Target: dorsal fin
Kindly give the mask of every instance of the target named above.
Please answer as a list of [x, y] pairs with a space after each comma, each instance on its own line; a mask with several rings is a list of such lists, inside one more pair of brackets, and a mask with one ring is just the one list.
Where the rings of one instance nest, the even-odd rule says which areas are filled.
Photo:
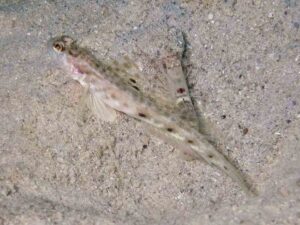
[[139, 90], [143, 92], [145, 91], [143, 85], [145, 82], [142, 75], [141, 76], [141, 71], [137, 65], [128, 56], [124, 56], [117, 60], [111, 60], [107, 62], [106, 63], [117, 76], [123, 80], [129, 85], [136, 89], [137, 90]]
[[[182, 66], [182, 57], [185, 45], [183, 35], [180, 31], [176, 30], [167, 34], [166, 40], [169, 40], [168, 46], [165, 46], [160, 50], [161, 54], [160, 61], [151, 59], [141, 48], [137, 54], [142, 62], [146, 69], [142, 71], [134, 60], [131, 59], [127, 56], [123, 56], [118, 60], [111, 60], [107, 63], [115, 73], [129, 85], [143, 93], [144, 96], [154, 101], [162, 107], [169, 111], [176, 116], [189, 122], [189, 124], [203, 133], [205, 125], [199, 118], [192, 101], [190, 95], [185, 74], [184, 74]], [[179, 41], [182, 44], [178, 44]]]

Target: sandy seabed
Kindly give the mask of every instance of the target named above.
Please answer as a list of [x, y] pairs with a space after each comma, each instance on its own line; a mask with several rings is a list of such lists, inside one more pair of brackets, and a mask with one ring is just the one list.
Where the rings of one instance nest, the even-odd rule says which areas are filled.
[[[107, 1], [51, 0], [41, 1], [1, 0], [0, 5], [0, 55], [0, 102], [0, 225], [13, 224], [170, 224], [300, 224], [300, 158], [299, 154], [300, 138], [300, 2], [295, 0], [278, 0], [270, 1], [254, 0], [236, 1], [207, 0]], [[173, 29], [180, 30], [186, 38], [186, 69], [193, 99], [201, 104], [202, 111], [222, 134], [223, 153], [234, 162], [259, 190], [259, 196], [254, 198], [247, 197], [233, 181], [218, 170], [198, 161], [187, 162], [179, 158], [171, 146], [145, 132], [144, 127], [124, 115], [112, 124], [96, 120], [88, 111], [83, 113], [80, 101], [82, 90], [54, 61], [47, 48], [49, 38], [64, 34], [74, 37], [81, 45], [91, 49], [99, 59], [116, 58], [127, 53], [141, 66], [145, 74], [158, 74], [154, 61], [159, 62], [161, 48], [169, 43], [166, 34]]]

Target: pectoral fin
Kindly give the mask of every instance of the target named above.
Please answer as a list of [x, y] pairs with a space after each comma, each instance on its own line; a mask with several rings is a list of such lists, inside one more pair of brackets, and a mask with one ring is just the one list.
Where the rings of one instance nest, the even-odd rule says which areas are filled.
[[91, 90], [86, 90], [85, 97], [86, 104], [88, 107], [97, 118], [103, 121], [110, 122], [114, 122], [117, 118], [117, 111], [106, 105], [101, 99], [98, 93]]

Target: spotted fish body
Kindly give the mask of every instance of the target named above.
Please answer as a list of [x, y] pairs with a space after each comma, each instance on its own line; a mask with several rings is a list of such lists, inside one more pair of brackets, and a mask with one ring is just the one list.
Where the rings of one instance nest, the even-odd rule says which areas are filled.
[[51, 41], [51, 47], [61, 56], [64, 63], [70, 69], [72, 78], [78, 81], [90, 94], [94, 102], [98, 102], [101, 106], [97, 111], [108, 110], [107, 116], [112, 118], [106, 120], [110, 121], [114, 119], [115, 110], [123, 113], [149, 125], [161, 133], [169, 140], [184, 151], [196, 158], [202, 158], [208, 163], [219, 168], [234, 180], [238, 182], [242, 188], [248, 192], [250, 191], [249, 186], [240, 173], [211, 143], [204, 134], [191, 125], [191, 121], [183, 118], [172, 113], [173, 108], [167, 101], [144, 94], [138, 85], [135, 77], [125, 76], [121, 76], [134, 65], [129, 63], [126, 63], [121, 66], [117, 63], [113, 64], [106, 64], [97, 60], [92, 54], [85, 49], [79, 47], [74, 40], [67, 36], [55, 38]]

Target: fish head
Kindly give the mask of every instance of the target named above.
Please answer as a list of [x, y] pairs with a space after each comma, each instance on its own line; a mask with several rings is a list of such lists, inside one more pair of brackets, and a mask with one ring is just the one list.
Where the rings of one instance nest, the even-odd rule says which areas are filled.
[[83, 71], [83, 64], [85, 64], [85, 62], [80, 56], [84, 56], [82, 49], [80, 49], [77, 45], [75, 40], [69, 36], [63, 35], [64, 36], [55, 37], [49, 40], [48, 44], [48, 48], [50, 51], [51, 55], [53, 55], [60, 60], [57, 61], [62, 62], [61, 66], [68, 71], [73, 79], [82, 82], [86, 75]]

